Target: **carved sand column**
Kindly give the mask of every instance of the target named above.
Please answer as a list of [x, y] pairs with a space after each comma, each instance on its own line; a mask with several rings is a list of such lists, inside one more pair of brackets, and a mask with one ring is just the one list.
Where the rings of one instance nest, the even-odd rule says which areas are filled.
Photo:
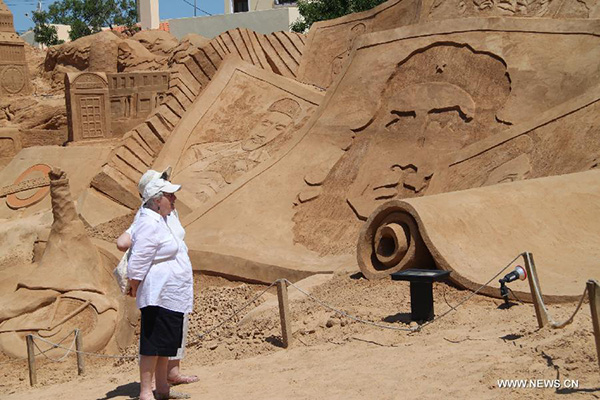
[[69, 224], [81, 224], [81, 228], [83, 228], [83, 224], [78, 218], [73, 201], [72, 202], [69, 186], [69, 181], [65, 172], [57, 168], [53, 168], [48, 174], [50, 179], [50, 189], [53, 218], [52, 231], [50, 232], [57, 234], [62, 233]]
[[98, 269], [101, 263], [100, 257], [95, 247], [87, 235], [84, 225], [77, 213], [70, 192], [69, 181], [65, 172], [57, 168], [53, 168], [49, 173], [52, 210], [54, 219], [45, 251], [40, 261], [40, 269], [59, 272], [45, 274], [43, 279], [30, 277], [31, 283], [27, 286], [31, 288], [48, 287], [86, 289], [97, 292], [104, 292], [100, 284]]

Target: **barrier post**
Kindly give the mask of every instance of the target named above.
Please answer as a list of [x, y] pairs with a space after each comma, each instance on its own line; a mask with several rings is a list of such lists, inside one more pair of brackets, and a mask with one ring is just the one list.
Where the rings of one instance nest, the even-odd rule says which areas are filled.
[[525, 266], [528, 277], [528, 281], [533, 302], [539, 327], [542, 328], [548, 323], [548, 319], [545, 308], [541, 292], [541, 288], [538, 292], [540, 287], [536, 269], [532, 254], [526, 251], [523, 255]]
[[288, 298], [287, 285], [285, 279], [279, 279], [277, 282], [277, 290], [279, 307], [280, 317], [282, 329], [282, 339], [284, 348], [288, 348], [292, 340], [291, 321], [288, 302]]
[[83, 350], [82, 339], [81, 334], [79, 329], [75, 329], [75, 342], [77, 354], [77, 363], [78, 375], [83, 375], [85, 371], [85, 367], [83, 355]]
[[29, 375], [30, 385], [33, 386], [37, 384], [37, 378], [35, 361], [34, 344], [32, 335], [27, 335], [26, 338], [28, 361]]
[[595, 339], [599, 368], [600, 366], [600, 292], [599, 283], [594, 280], [588, 280], [587, 285], [590, 306], [592, 319], [593, 328]]

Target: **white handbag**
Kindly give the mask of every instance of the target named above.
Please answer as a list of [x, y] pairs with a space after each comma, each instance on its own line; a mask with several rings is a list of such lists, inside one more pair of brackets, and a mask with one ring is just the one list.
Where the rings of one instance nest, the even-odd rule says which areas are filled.
[[131, 249], [128, 249], [123, 255], [119, 263], [115, 269], [114, 268], [113, 274], [123, 294], [127, 294], [130, 288], [128, 279], [127, 274], [128, 260], [130, 255]]

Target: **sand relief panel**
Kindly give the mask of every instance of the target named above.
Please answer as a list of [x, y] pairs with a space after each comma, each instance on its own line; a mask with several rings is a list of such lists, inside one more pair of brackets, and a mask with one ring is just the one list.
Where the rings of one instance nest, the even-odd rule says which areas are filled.
[[565, 0], [561, 1], [557, 0], [435, 0], [427, 13], [427, 19], [444, 19], [462, 17], [523, 17], [546, 18], [588, 18], [593, 17], [592, 7], [594, 6], [593, 2], [588, 2], [573, 0]]
[[200, 204], [263, 162], [273, 157], [306, 122], [315, 105], [276, 86], [238, 71], [205, 115], [199, 120], [187, 141], [182, 154], [176, 165], [174, 178], [187, 183], [187, 188], [195, 195], [195, 204]]
[[448, 163], [448, 157], [462, 148], [506, 129], [507, 125], [497, 117], [511, 93], [511, 83], [504, 60], [493, 53], [477, 50], [466, 44], [446, 42], [433, 44], [415, 51], [399, 63], [387, 81], [380, 97], [378, 107], [368, 122], [362, 126], [352, 127], [353, 140], [347, 150], [329, 171], [310, 172], [305, 179], [311, 195], [299, 194], [294, 229], [295, 239], [309, 248], [324, 254], [338, 254], [346, 252], [354, 246], [360, 221], [365, 220], [377, 206], [391, 199], [418, 197], [428, 194], [431, 185]]
[[500, 143], [475, 143], [472, 150], [457, 152], [446, 173], [446, 177], [434, 191], [439, 192], [456, 191], [476, 187], [505, 183], [520, 180], [575, 173], [598, 168], [600, 157], [600, 130], [597, 123], [597, 117], [600, 110], [600, 92], [596, 90], [596, 101], [582, 108], [574, 107], [558, 111], [559, 115], [548, 123], [541, 121], [537, 127], [524, 129], [515, 125], [513, 135]]
[[103, 139], [111, 137], [110, 105], [108, 83], [105, 73], [69, 73], [65, 75], [65, 91], [66, 95], [69, 136], [69, 141], [78, 141], [94, 139]]
[[323, 88], [328, 88], [340, 73], [345, 62], [348, 57], [356, 39], [362, 34], [396, 28], [416, 22], [419, 16], [420, 2], [413, 0], [393, 0], [385, 3], [371, 10], [359, 13], [329, 21], [325, 21], [314, 24], [309, 33], [308, 43], [299, 67], [298, 80], [316, 85]]

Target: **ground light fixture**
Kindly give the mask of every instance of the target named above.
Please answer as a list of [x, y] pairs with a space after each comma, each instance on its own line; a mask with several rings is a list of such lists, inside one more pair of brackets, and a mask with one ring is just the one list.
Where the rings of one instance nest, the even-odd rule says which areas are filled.
[[527, 272], [521, 265], [517, 265], [514, 270], [507, 274], [499, 280], [500, 286], [500, 292], [501, 296], [504, 300], [504, 304], [507, 305], [509, 304], [509, 289], [506, 284], [518, 280], [523, 280], [527, 279]]

